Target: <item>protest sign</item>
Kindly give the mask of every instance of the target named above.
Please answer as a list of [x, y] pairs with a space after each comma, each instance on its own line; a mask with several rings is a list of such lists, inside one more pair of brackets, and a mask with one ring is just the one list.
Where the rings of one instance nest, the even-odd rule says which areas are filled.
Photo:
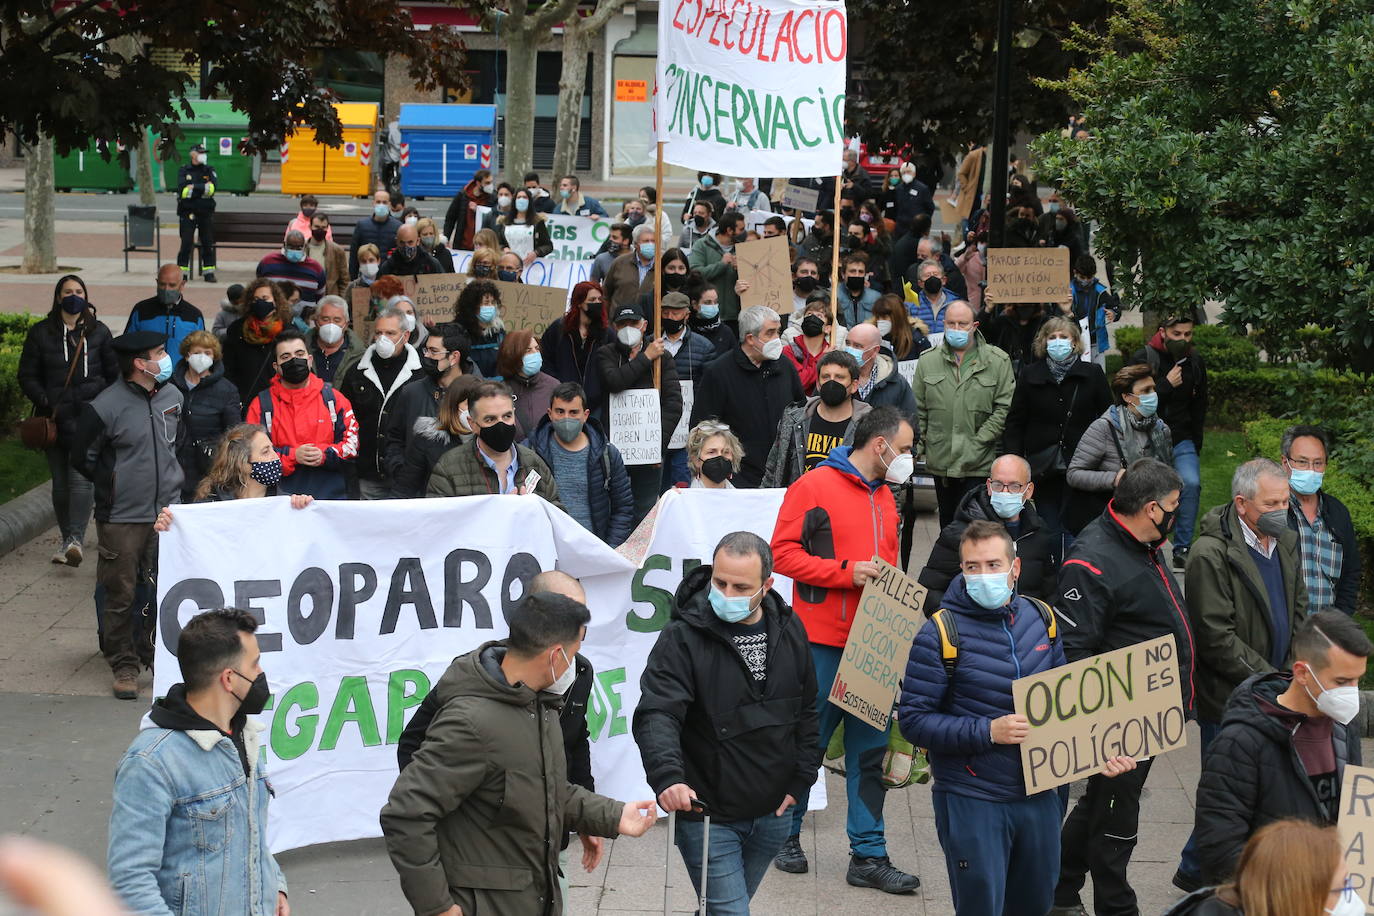
[[1034, 794], [1102, 772], [1108, 757], [1129, 756], [1139, 760], [1186, 746], [1185, 714], [1182, 706], [1175, 639], [1171, 634], [1012, 681], [1014, 709], [1030, 721], [1030, 736], [1020, 745], [1026, 794]]
[[1340, 808], [1338, 818], [1338, 827], [1350, 882], [1368, 911], [1374, 909], [1374, 769], [1346, 764], [1340, 792]]
[[819, 188], [809, 188], [788, 183], [784, 188], [781, 203], [782, 209], [812, 212], [818, 210], [819, 194]]
[[914, 358], [910, 360], [905, 360], [897, 362], [897, 369], [900, 376], [906, 381], [908, 385], [913, 385], [917, 362]]
[[[373, 301], [371, 287], [355, 287], [351, 293], [350, 312], [351, 329], [363, 340], [370, 343], [372, 335], [372, 322], [376, 314], [386, 303], [380, 300]], [[403, 293], [415, 300], [416, 278], [409, 276], [398, 277], [402, 281]]]
[[466, 275], [455, 273], [441, 273], [421, 276], [416, 279], [413, 297], [417, 318], [422, 323], [427, 319], [440, 323], [454, 321], [458, 298], [469, 279]]
[[762, 228], [764, 223], [775, 216], [781, 218], [790, 231], [793, 221], [799, 219], [806, 232], [810, 232], [814, 224], [814, 220], [803, 218], [796, 218], [784, 213], [776, 213], [765, 210], [750, 210], [745, 213], [745, 225], [747, 230], [762, 233]]
[[608, 239], [612, 220], [603, 218], [573, 216], [558, 214], [546, 214], [544, 220], [555, 248], [549, 257], [560, 260], [583, 260], [595, 258], [604, 242]]
[[677, 425], [671, 434], [668, 449], [678, 449], [685, 448], [690, 429], [689, 420], [694, 403], [695, 387], [695, 381], [688, 379], [679, 381], [683, 402], [682, 412]]
[[809, 0], [757, 0], [726, 15], [723, 7], [701, 0], [679, 0], [663, 7], [659, 18], [657, 75], [655, 92], [658, 139], [665, 142], [664, 161], [693, 169], [714, 168], [742, 175], [828, 176], [839, 173], [843, 148], [848, 35], [846, 9], [842, 2], [819, 5]]
[[876, 729], [886, 730], [912, 643], [925, 617], [922, 609], [927, 590], [888, 562], [876, 560], [881, 572], [864, 587], [834, 681], [828, 695], [829, 702], [867, 722]]
[[[651, 798], [630, 729], [644, 663], [671, 613], [674, 593], [684, 575], [710, 559], [715, 545], [728, 531], [747, 530], [769, 539], [784, 490], [672, 490], [660, 501], [656, 525], [638, 562], [626, 560], [563, 513], [537, 497], [493, 496], [401, 501], [321, 501], [294, 511], [285, 497], [179, 506], [171, 530], [160, 536], [158, 639], [153, 691], [160, 696], [180, 679], [175, 653], [181, 626], [201, 610], [230, 604], [248, 609], [261, 621], [258, 638], [273, 698], [262, 716], [267, 767], [277, 794], [271, 806], [270, 843], [273, 851], [379, 835], [378, 814], [396, 778], [395, 744], [415, 708], [455, 657], [508, 634], [504, 616], [523, 596], [532, 576], [555, 566], [582, 580], [593, 615], [582, 650], [596, 669], [587, 715], [597, 789], [620, 799]], [[791, 583], [778, 577], [773, 589], [790, 601]]]
[[652, 388], [630, 389], [609, 395], [609, 439], [621, 453], [626, 466], [661, 463], [661, 415], [658, 389]]
[[536, 285], [494, 281], [501, 294], [502, 306], [502, 320], [507, 332], [529, 328], [538, 338], [549, 325], [565, 313], [568, 290]]
[[995, 304], [1066, 302], [1071, 301], [1069, 266], [1069, 249], [1062, 247], [1048, 248], [989, 248], [986, 252], [987, 285], [985, 295], [987, 301]]
[[792, 299], [790, 249], [786, 239], [780, 235], [771, 238], [741, 243], [735, 247], [739, 280], [746, 282], [750, 285], [741, 296], [741, 308], [763, 305], [785, 315], [791, 311]]

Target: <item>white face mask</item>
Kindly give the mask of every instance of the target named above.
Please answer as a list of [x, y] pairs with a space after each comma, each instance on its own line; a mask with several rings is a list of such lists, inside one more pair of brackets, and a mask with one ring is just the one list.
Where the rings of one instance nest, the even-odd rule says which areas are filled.
[[213, 363], [213, 358], [210, 354], [200, 353], [195, 353], [188, 357], [188, 363], [193, 372], [202, 373], [209, 369]]
[[374, 342], [374, 349], [378, 357], [384, 360], [389, 359], [395, 355], [396, 349], [396, 345], [391, 338], [385, 336], [381, 336]]
[[[897, 455], [891, 463], [884, 462], [886, 469], [885, 478], [887, 482], [899, 485], [904, 484], [911, 476], [914, 470], [914, 456], [907, 453]], [[890, 444], [887, 450], [891, 450]]]
[[1311, 691], [1304, 687], [1309, 696], [1313, 698], [1319, 711], [1327, 717], [1343, 725], [1348, 724], [1358, 714], [1360, 701], [1358, 685], [1351, 685], [1327, 689], [1321, 683], [1313, 670], [1309, 667], [1309, 674], [1323, 691], [1319, 696], [1312, 697]]
[[1342, 892], [1334, 908], [1325, 908], [1324, 912], [1333, 916], [1362, 916], [1365, 911], [1365, 907], [1358, 894], [1353, 888], [1348, 888]]
[[782, 356], [784, 345], [781, 338], [774, 338], [762, 344], [761, 353], [764, 359], [770, 361], [775, 360]]
[[414, 226], [418, 221], [418, 217], [414, 216], [410, 216], [405, 219], [405, 225], [409, 225]]
[[880, 334], [885, 337], [890, 334], [893, 326], [891, 320], [885, 319], [880, 319], [876, 321], [876, 326]]
[[331, 346], [339, 342], [343, 336], [343, 330], [340, 326], [330, 323], [319, 325], [318, 332], [318, 338], [326, 344]]
[[632, 348], [639, 344], [642, 339], [642, 332], [636, 327], [632, 326], [629, 326], [618, 329], [617, 333], [617, 340], [627, 347]]
[[564, 695], [576, 680], [576, 672], [574, 664], [568, 660], [565, 650], [560, 647], [560, 653], [568, 664], [565, 670], [561, 675], [557, 675], [551, 685], [545, 688], [546, 692], [558, 695]]
[[416, 325], [415, 315], [407, 313], [404, 317], [404, 329], [407, 333], [414, 332]]
[[369, 263], [364, 263], [359, 266], [360, 275], [364, 278], [370, 280], [374, 279], [377, 275], [380, 263], [374, 262]]

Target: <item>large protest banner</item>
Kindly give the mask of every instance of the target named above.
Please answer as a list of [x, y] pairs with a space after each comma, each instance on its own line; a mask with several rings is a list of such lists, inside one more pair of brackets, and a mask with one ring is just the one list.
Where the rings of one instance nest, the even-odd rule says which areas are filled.
[[1186, 746], [1185, 713], [1182, 705], [1174, 636], [1170, 634], [1013, 681], [1014, 709], [1030, 721], [1030, 737], [1020, 746], [1026, 792], [1031, 795], [1099, 773], [1110, 756], [1130, 756], [1139, 760]]
[[[672, 490], [659, 503], [656, 526], [638, 563], [625, 559], [539, 497], [501, 496], [370, 502], [321, 501], [294, 511], [285, 497], [177, 507], [173, 528], [161, 537], [159, 564], [159, 633], [154, 688], [159, 696], [180, 679], [174, 651], [181, 626], [202, 609], [231, 605], [251, 609], [263, 622], [258, 636], [273, 698], [260, 718], [267, 727], [266, 754], [276, 793], [272, 807], [271, 846], [275, 850], [379, 835], [378, 814], [396, 777], [395, 743], [415, 708], [454, 657], [507, 634], [505, 615], [537, 572], [556, 567], [582, 579], [593, 616], [582, 650], [597, 670], [587, 715], [598, 790], [625, 800], [651, 798], [629, 729], [645, 660], [671, 612], [673, 594], [684, 574], [710, 559], [714, 545], [730, 530], [749, 530], [769, 539], [784, 491]], [[790, 601], [790, 582], [780, 578], [774, 588]]]
[[1065, 302], [1071, 302], [1069, 259], [1069, 249], [1062, 247], [1046, 248], [988, 248], [986, 254], [987, 276], [986, 299], [998, 304]]
[[813, 177], [838, 174], [843, 147], [848, 31], [845, 4], [807, 0], [755, 0], [747, 4], [723, 4], [707, 0], [675, 0], [661, 8], [659, 17], [656, 104], [657, 138], [665, 143], [664, 161], [690, 168], [716, 168], [740, 175]]
[[570, 216], [558, 214], [545, 214], [545, 220], [554, 248], [549, 257], [560, 260], [585, 260], [594, 258], [608, 238], [612, 220], [604, 218]]
[[913, 640], [926, 618], [922, 610], [927, 590], [885, 560], [877, 559], [880, 574], [868, 582], [863, 590], [838, 669], [828, 695], [829, 702], [866, 721], [876, 729], [887, 730], [894, 703]]
[[1346, 865], [1349, 871], [1349, 880], [1368, 911], [1374, 910], [1374, 769], [1347, 764], [1344, 771], [1340, 795], [1340, 806], [1338, 824]]

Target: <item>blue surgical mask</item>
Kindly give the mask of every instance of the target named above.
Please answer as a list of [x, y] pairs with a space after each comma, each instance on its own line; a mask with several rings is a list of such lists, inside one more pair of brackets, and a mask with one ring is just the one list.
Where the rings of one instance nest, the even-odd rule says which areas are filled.
[[1073, 354], [1073, 345], [1070, 340], [1062, 338], [1054, 338], [1046, 342], [1046, 347], [1048, 355], [1054, 360], [1058, 362], [1064, 362]]
[[305, 254], [304, 250], [300, 249], [293, 249], [287, 248], [285, 251], [285, 255], [288, 261], [294, 263], [298, 263], [304, 260]]
[[701, 304], [699, 307], [699, 316], [708, 320], [715, 319], [719, 312], [718, 304]]
[[1303, 469], [1292, 469], [1290, 476], [1290, 486], [1293, 491], [1301, 495], [1312, 495], [1321, 489], [1325, 472]]
[[164, 353], [159, 362], [159, 370], [155, 377], [155, 381], [160, 384], [165, 382], [171, 377], [173, 370], [173, 361], [169, 354]]
[[641, 243], [639, 247], [642, 258], [649, 260], [653, 259], [655, 255], [656, 249], [655, 243], [651, 242], [644, 243]]
[[714, 185], [714, 178], [710, 175], [705, 175], [700, 178], [701, 187], [709, 189]]
[[1006, 573], [992, 573], [986, 574], [965, 576], [965, 588], [971, 599], [986, 610], [995, 610], [1006, 606], [1012, 597], [1013, 589]]
[[865, 350], [861, 348], [850, 347], [846, 346], [845, 348], [845, 352], [852, 356], [861, 369], [866, 361], [864, 357]]
[[991, 506], [1001, 519], [1010, 519], [1016, 516], [1023, 510], [1025, 499], [1024, 493], [997, 492], [997, 490], [990, 493]]
[[522, 371], [525, 376], [532, 377], [540, 372], [542, 365], [542, 355], [539, 353], [526, 353], [522, 359]]
[[970, 337], [970, 332], [962, 329], [946, 329], [944, 333], [944, 339], [953, 349], [962, 349], [968, 345]]
[[1157, 392], [1152, 392], [1147, 394], [1139, 395], [1137, 409], [1141, 416], [1146, 417], [1152, 417], [1156, 415], [1158, 406], [1158, 396]]
[[390, 207], [386, 204], [379, 203], [374, 205], [374, 217], [377, 219], [384, 219], [390, 215]]
[[487, 305], [479, 306], [478, 315], [479, 319], [482, 323], [489, 324], [496, 318], [497, 310], [495, 306]]
[[709, 593], [709, 601], [717, 617], [728, 623], [737, 623], [749, 617], [753, 610], [751, 606], [752, 601], [763, 589], [748, 596], [727, 597], [712, 584]]
[[514, 202], [515, 209], [519, 212], [523, 213], [527, 211], [529, 206], [530, 202], [527, 198], [516, 198]]

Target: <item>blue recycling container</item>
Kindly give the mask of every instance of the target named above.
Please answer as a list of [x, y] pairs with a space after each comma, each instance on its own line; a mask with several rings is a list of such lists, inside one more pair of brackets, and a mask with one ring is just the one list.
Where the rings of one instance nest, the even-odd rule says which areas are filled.
[[451, 197], [462, 190], [478, 169], [485, 168], [495, 173], [499, 170], [499, 156], [496, 141], [496, 107], [492, 105], [434, 104], [401, 104], [399, 119], [401, 139], [401, 191], [407, 197]]

